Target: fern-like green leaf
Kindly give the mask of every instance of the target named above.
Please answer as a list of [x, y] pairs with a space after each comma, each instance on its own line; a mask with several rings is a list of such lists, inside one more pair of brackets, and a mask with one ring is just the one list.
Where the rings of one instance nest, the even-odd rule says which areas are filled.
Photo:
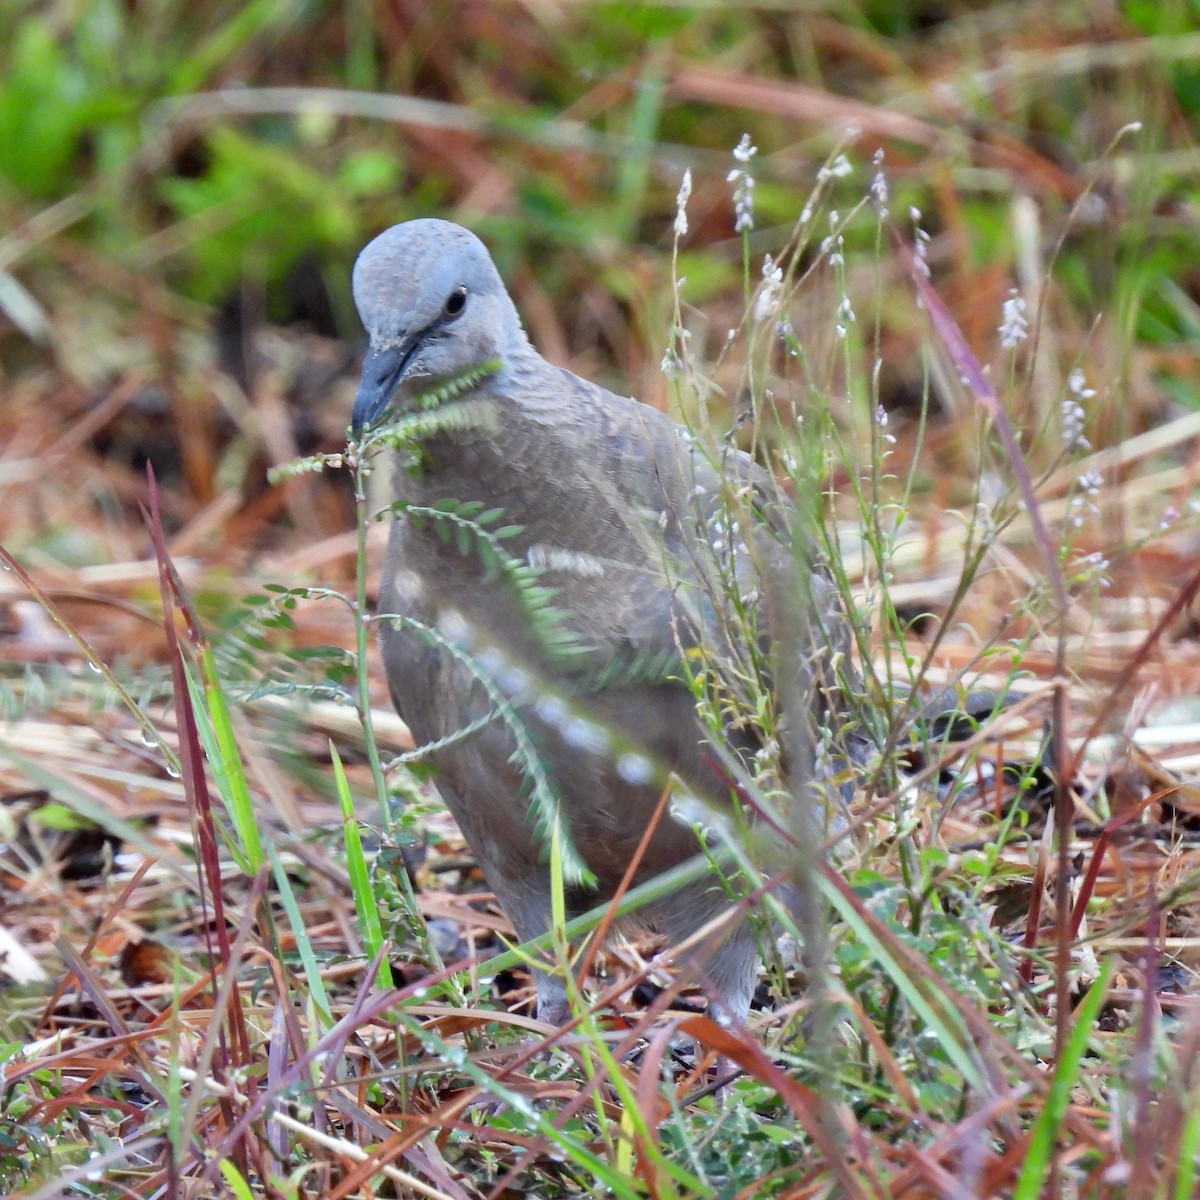
[[470, 650], [447, 638], [440, 630], [410, 618], [394, 614], [380, 614], [380, 618], [415, 633], [423, 640], [463, 664], [485, 693], [490, 705], [489, 715], [441, 741], [419, 748], [422, 753], [427, 754], [465, 736], [493, 720], [501, 720], [512, 734], [515, 745], [512, 761], [520, 770], [529, 801], [536, 835], [540, 843], [548, 849], [552, 830], [558, 829], [562, 835], [561, 846], [564, 879], [571, 886], [594, 886], [596, 879], [570, 841], [569, 828], [562, 815], [560, 803], [552, 782], [538, 754], [534, 740], [519, 709], [496, 683], [492, 671], [486, 668]]
[[475, 553], [487, 577], [504, 579], [510, 587], [519, 609], [550, 663], [565, 669], [581, 663], [590, 649], [569, 627], [565, 613], [555, 605], [557, 591], [540, 582], [542, 572], [506, 551], [501, 543], [503, 534], [510, 537], [522, 531], [520, 526], [508, 526], [496, 531], [486, 528], [486, 524], [502, 517], [502, 510], [494, 509], [484, 514], [478, 501], [461, 503], [443, 499], [431, 505], [420, 505], [404, 501], [391, 505], [388, 511], [404, 514], [419, 527], [430, 524], [443, 544], [449, 545], [452, 538], [459, 552], [465, 557]]

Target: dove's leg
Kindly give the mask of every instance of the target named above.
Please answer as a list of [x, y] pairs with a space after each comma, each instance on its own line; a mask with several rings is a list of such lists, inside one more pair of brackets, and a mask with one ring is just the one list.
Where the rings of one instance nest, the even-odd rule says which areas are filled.
[[[527, 862], [525, 870], [515, 875], [510, 870], [485, 872], [501, 906], [512, 922], [518, 942], [526, 942], [545, 935], [552, 923], [550, 875], [543, 866]], [[534, 976], [537, 992], [537, 1016], [539, 1020], [558, 1026], [564, 1024], [570, 1016], [566, 982], [561, 975], [534, 969]]]
[[[680, 959], [680, 969], [712, 988], [718, 1003], [718, 1015], [741, 1022], [747, 1016], [758, 979], [758, 948], [753, 930], [745, 917], [738, 917], [716, 929]], [[716, 878], [705, 877], [685, 886], [655, 906], [651, 917], [672, 945], [682, 942], [714, 919], [730, 914], [731, 900]]]

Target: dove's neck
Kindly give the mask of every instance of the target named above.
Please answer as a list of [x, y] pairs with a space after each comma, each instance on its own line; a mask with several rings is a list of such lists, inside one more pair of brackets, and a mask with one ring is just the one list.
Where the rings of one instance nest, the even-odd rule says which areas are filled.
[[554, 427], [569, 420], [564, 408], [563, 373], [544, 360], [522, 336], [520, 344], [510, 346], [500, 370], [453, 399], [467, 419], [463, 424], [450, 424], [423, 437], [396, 474], [396, 488], [403, 498], [415, 502], [495, 496], [511, 503], [515, 497], [537, 495], [542, 475], [560, 476], [569, 466], [555, 450]]
[[509, 408], [519, 420], [524, 416], [543, 421], [548, 415], [563, 412], [561, 371], [549, 363], [535, 350], [522, 333], [522, 343], [506, 356], [504, 369], [493, 382], [493, 390], [502, 393]]

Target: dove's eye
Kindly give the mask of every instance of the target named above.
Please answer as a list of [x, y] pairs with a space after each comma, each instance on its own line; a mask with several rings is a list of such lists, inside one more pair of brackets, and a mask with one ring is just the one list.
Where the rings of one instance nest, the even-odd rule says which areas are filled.
[[465, 286], [460, 285], [453, 290], [447, 299], [444, 306], [444, 316], [451, 318], [459, 316], [465, 310], [468, 292]]

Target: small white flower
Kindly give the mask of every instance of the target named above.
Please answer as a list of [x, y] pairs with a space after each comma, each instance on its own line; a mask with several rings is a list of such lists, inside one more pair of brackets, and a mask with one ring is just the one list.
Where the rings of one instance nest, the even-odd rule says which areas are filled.
[[914, 207], [910, 209], [910, 215], [913, 219], [914, 225], [914, 263], [918, 271], [928, 278], [931, 273], [928, 263], [928, 245], [930, 241], [930, 235], [917, 224], [920, 218], [920, 211]]
[[1002, 347], [1009, 350], [1028, 338], [1028, 321], [1026, 315], [1026, 301], [1013, 289], [1002, 304], [1002, 321], [998, 330]]
[[1061, 405], [1062, 438], [1064, 447], [1067, 451], [1077, 449], [1086, 450], [1090, 449], [1090, 444], [1083, 434], [1087, 415], [1083, 406], [1075, 399], [1065, 399]]
[[744, 134], [733, 152], [733, 157], [742, 166], [736, 166], [727, 174], [727, 182], [734, 184], [733, 196], [735, 212], [734, 230], [737, 234], [752, 229], [754, 225], [753, 204], [755, 181], [746, 168], [750, 160], [757, 152], [757, 148], [751, 144], [749, 134]]
[[869, 190], [870, 198], [880, 216], [885, 218], [888, 214], [889, 188], [887, 178], [883, 168], [883, 149], [877, 149], [873, 161], [876, 169], [871, 182]]
[[854, 322], [856, 318], [848, 296], [844, 294], [836, 310], [835, 331], [839, 338], [845, 338], [850, 323]]
[[1081, 557], [1075, 564], [1082, 579], [1095, 578], [1100, 587], [1109, 587], [1112, 581], [1105, 576], [1110, 566], [1108, 559], [1101, 552], [1097, 551]]
[[783, 287], [783, 270], [773, 262], [770, 254], [765, 256], [762, 271], [763, 283], [757, 295], [753, 315], [754, 321], [763, 321], [775, 315], [778, 309]]
[[[889, 415], [886, 409], [882, 405], [878, 405], [874, 413], [874, 420], [876, 427], [881, 431], [881, 441], [888, 446], [894, 445], [897, 440], [893, 434], [886, 432], [889, 422]], [[891, 451], [885, 451], [886, 455]]]
[[754, 759], [761, 765], [769, 764], [777, 758], [780, 752], [779, 742], [773, 738], [767, 738], [759, 751], [755, 752]]
[[751, 230], [754, 226], [753, 205], [753, 194], [754, 180], [748, 176], [743, 176], [741, 185], [735, 196], [735, 215], [734, 232], [738, 233]]
[[1088, 515], [1098, 516], [1100, 510], [1095, 502], [1105, 481], [1097, 469], [1091, 468], [1077, 479], [1077, 489], [1071, 498], [1068, 513], [1068, 519], [1071, 526], [1080, 529]]
[[692, 176], [689, 168], [685, 170], [676, 199], [676, 211], [674, 223], [674, 233], [676, 238], [683, 238], [688, 233], [688, 222], [686, 212], [686, 207], [692, 191]]
[[1070, 372], [1068, 379], [1068, 387], [1071, 392], [1082, 399], [1093, 399], [1097, 394], [1095, 390], [1087, 387], [1085, 374], [1081, 368], [1077, 367]]
[[844, 239], [842, 235], [831, 235], [822, 241], [821, 246], [822, 253], [828, 254], [831, 267], [841, 267], [844, 263], [844, 257], [842, 251], [844, 244]]
[[667, 379], [675, 379], [680, 375], [683, 367], [682, 361], [674, 346], [667, 346], [660, 364], [660, 370]]
[[758, 152], [756, 147], [752, 144], [749, 133], [744, 133], [732, 152], [734, 158], [741, 163], [748, 163], [753, 156]]
[[1092, 446], [1084, 436], [1084, 426], [1087, 419], [1087, 410], [1083, 402], [1090, 400], [1096, 396], [1096, 389], [1087, 387], [1087, 379], [1081, 367], [1073, 367], [1067, 379], [1067, 389], [1071, 394], [1062, 403], [1062, 441], [1067, 450], [1091, 450]]
[[817, 176], [818, 182], [823, 182], [831, 178], [844, 177], [852, 173], [853, 167], [844, 154], [839, 154], [832, 163], [819, 169]]

